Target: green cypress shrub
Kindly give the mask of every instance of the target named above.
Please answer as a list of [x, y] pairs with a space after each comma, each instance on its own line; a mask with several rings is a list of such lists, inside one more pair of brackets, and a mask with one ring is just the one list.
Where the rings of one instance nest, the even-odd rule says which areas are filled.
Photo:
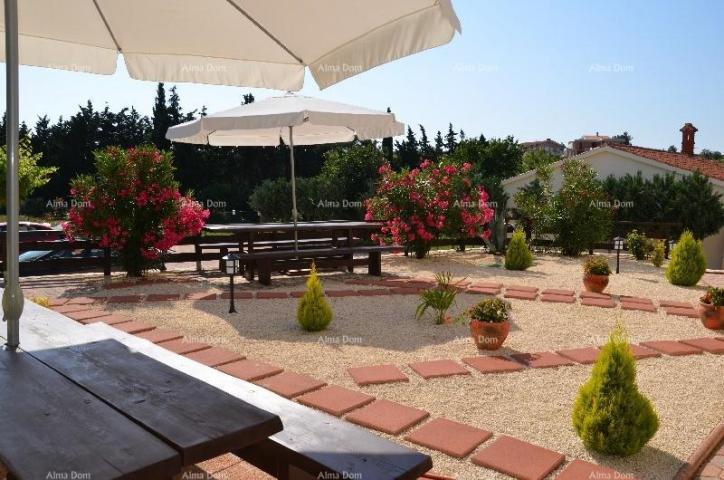
[[509, 270], [525, 270], [532, 265], [533, 259], [532, 255], [526, 243], [525, 234], [521, 228], [517, 228], [512, 235], [511, 240], [506, 252], [505, 261], [505, 268]]
[[665, 272], [665, 276], [673, 285], [690, 286], [696, 285], [706, 270], [706, 259], [701, 242], [696, 240], [690, 231], [684, 231], [672, 251], [670, 261]]
[[587, 448], [602, 453], [614, 455], [631, 455], [638, 452], [653, 436], [658, 429], [659, 419], [650, 401], [639, 392], [635, 381], [636, 371], [635, 361], [621, 325], [617, 324], [594, 364], [591, 377], [580, 389], [574, 405], [572, 419], [574, 429]]
[[654, 245], [652, 257], [651, 261], [654, 266], [659, 267], [663, 264], [665, 257], [665, 245], [663, 240], [657, 240]]
[[325, 329], [331, 322], [333, 317], [333, 313], [330, 306], [324, 296], [321, 282], [317, 276], [315, 264], [312, 263], [309, 277], [306, 283], [306, 291], [299, 301], [297, 312], [297, 318], [298, 322], [303, 329], [307, 331], [319, 331]]

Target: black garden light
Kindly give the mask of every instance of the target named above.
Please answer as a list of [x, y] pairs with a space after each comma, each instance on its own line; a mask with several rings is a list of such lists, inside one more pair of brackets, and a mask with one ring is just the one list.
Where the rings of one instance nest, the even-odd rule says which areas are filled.
[[232, 253], [221, 257], [225, 265], [225, 272], [229, 275], [230, 279], [230, 302], [229, 313], [236, 313], [235, 305], [234, 300], [234, 276], [238, 273], [239, 267], [239, 255]]
[[624, 248], [624, 238], [618, 236], [613, 239], [614, 243], [614, 249], [615, 249], [617, 253], [616, 262], [616, 274], [618, 274], [619, 273], [620, 255], [621, 250]]

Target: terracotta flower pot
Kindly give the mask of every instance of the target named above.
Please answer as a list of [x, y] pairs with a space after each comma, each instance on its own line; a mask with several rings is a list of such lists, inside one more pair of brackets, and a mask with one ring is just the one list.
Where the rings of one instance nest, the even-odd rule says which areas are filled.
[[510, 329], [510, 324], [507, 320], [503, 322], [496, 323], [488, 322], [484, 322], [477, 320], [471, 320], [470, 325], [471, 334], [478, 349], [485, 350], [496, 350], [500, 348], [507, 337]]
[[609, 275], [584, 274], [583, 280], [584, 286], [587, 291], [598, 293], [602, 293], [608, 285], [609, 281]]
[[710, 303], [705, 303], [700, 301], [699, 304], [698, 312], [703, 325], [707, 328], [713, 330], [719, 330], [724, 329], [724, 309], [721, 307], [717, 307]]

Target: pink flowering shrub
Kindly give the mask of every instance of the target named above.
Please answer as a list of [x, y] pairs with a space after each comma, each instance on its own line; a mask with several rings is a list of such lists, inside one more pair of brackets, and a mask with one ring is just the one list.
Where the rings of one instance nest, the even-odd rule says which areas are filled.
[[413, 247], [419, 259], [424, 257], [429, 250], [431, 241], [437, 238], [444, 237], [457, 239], [479, 237], [486, 239], [491, 235], [487, 224], [493, 219], [494, 211], [488, 204], [488, 195], [482, 187], [474, 186], [469, 176], [471, 165], [467, 163], [460, 165], [445, 160], [437, 164], [426, 159], [419, 167], [408, 171], [396, 172], [387, 165], [380, 166], [381, 181], [374, 196], [367, 200], [365, 220], [379, 220], [385, 222], [380, 234], [372, 238], [382, 244], [407, 245]]
[[122, 264], [129, 276], [140, 276], [149, 262], [158, 259], [161, 253], [169, 249], [185, 237], [199, 234], [210, 213], [190, 196], [182, 196], [173, 175], [174, 170], [170, 154], [151, 147], [124, 149], [115, 147], [95, 152], [96, 175], [78, 175], [71, 183], [70, 194], [73, 200], [63, 229], [70, 239], [79, 236], [95, 240], [102, 247], [119, 251]]

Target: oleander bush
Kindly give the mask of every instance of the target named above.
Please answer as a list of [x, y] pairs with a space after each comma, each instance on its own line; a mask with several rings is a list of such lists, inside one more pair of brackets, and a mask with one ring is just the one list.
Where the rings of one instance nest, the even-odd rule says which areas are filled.
[[513, 234], [505, 256], [505, 268], [509, 270], [525, 270], [531, 266], [533, 262], [533, 257], [526, 243], [525, 233], [522, 228], [517, 228]]
[[701, 241], [696, 240], [690, 231], [684, 231], [670, 254], [670, 260], [664, 275], [673, 285], [690, 286], [696, 285], [706, 271], [706, 259]]
[[651, 439], [658, 429], [659, 423], [658, 415], [648, 398], [639, 392], [636, 383], [636, 366], [634, 358], [622, 327], [619, 323], [611, 334], [608, 342], [601, 350], [595, 363], [589, 380], [581, 387], [573, 409], [572, 420], [574, 429], [587, 448], [604, 454], [628, 456], [637, 453]]
[[665, 257], [665, 244], [663, 240], [656, 240], [653, 247], [653, 252], [651, 258], [652, 264], [657, 267], [661, 267], [664, 261]]
[[311, 266], [311, 271], [306, 283], [306, 290], [303, 296], [299, 300], [297, 312], [297, 321], [304, 330], [314, 332], [324, 330], [331, 323], [333, 316], [332, 310], [324, 295], [322, 284], [318, 277], [315, 264], [313, 262]]

